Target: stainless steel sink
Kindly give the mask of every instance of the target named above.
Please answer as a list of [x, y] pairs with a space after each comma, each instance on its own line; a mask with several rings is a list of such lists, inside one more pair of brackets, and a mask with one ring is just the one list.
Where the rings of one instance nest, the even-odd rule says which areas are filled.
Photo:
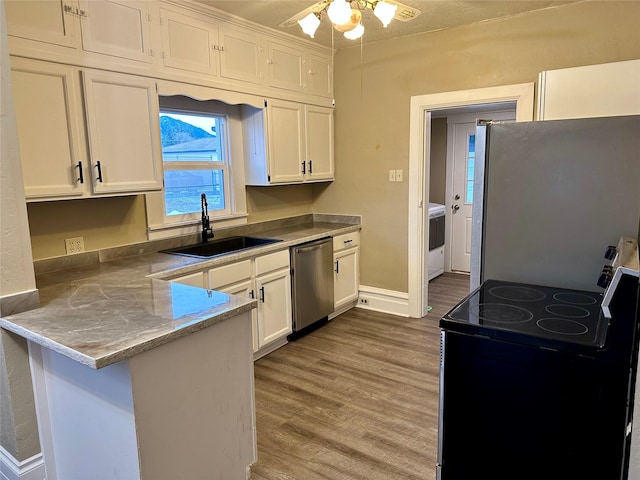
[[211, 241], [194, 245], [161, 251], [161, 253], [166, 253], [201, 258], [208, 258], [219, 255], [231, 253], [273, 243], [279, 242], [282, 240], [242, 236], [235, 236]]

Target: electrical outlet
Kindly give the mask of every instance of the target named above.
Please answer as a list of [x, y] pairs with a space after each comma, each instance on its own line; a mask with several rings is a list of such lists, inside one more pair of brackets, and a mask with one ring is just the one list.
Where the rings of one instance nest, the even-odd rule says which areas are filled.
[[403, 180], [403, 170], [401, 169], [397, 170], [396, 169], [396, 173], [395, 177], [397, 182], [402, 182]]
[[360, 299], [359, 297], [359, 303], [364, 305], [368, 305], [369, 303], [368, 299], [366, 298], [361, 297]]
[[396, 170], [389, 170], [389, 182], [395, 182], [396, 180]]
[[73, 238], [65, 239], [66, 254], [74, 254], [84, 252], [84, 241], [83, 237], [75, 237]]

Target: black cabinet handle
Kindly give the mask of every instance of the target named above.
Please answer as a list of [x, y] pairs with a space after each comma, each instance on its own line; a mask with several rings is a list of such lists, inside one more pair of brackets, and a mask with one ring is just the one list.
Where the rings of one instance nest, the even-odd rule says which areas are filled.
[[339, 272], [339, 260], [336, 260], [335, 265], [336, 263], [335, 273], [338, 274]]
[[98, 161], [96, 162], [96, 166], [98, 173], [97, 179], [101, 184], [103, 181], [102, 176], [101, 165], [100, 161]]
[[265, 286], [260, 287], [260, 299], [262, 302], [263, 303], [265, 302], [265, 298], [264, 287]]
[[80, 160], [75, 167], [78, 169], [78, 175], [77, 182], [78, 180], [80, 184], [82, 184], [84, 183], [83, 178], [83, 172], [82, 163]]
[[302, 161], [304, 162], [301, 162], [302, 166], [302, 174], [305, 175], [306, 173], [306, 161]]
[[254, 292], [253, 288], [251, 291], [250, 289], [249, 295], [251, 299], [255, 299]]
[[312, 174], [312, 160], [309, 160], [309, 174]]

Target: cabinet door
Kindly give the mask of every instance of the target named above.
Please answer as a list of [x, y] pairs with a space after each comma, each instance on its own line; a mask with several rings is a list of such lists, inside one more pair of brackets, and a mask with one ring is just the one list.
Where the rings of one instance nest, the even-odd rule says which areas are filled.
[[269, 66], [269, 86], [294, 91], [302, 92], [305, 87], [303, 66], [304, 66], [304, 50], [275, 42], [269, 42], [268, 62]]
[[270, 183], [294, 183], [303, 181], [302, 166], [304, 159], [304, 106], [293, 102], [269, 100], [267, 110], [268, 122], [267, 126], [268, 136], [269, 168]]
[[153, 60], [150, 55], [150, 39], [149, 16], [146, 2], [138, 2], [111, 0], [80, 0], [82, 44], [84, 50], [149, 63]]
[[261, 348], [273, 341], [289, 334], [292, 330], [291, 289], [289, 268], [256, 277], [256, 289], [258, 304], [258, 327], [259, 347]]
[[356, 301], [358, 297], [359, 279], [359, 248], [350, 248], [334, 254], [334, 307], [336, 310], [348, 303]]
[[61, 46], [77, 48], [78, 42], [77, 34], [79, 23], [77, 3], [70, 0], [4, 0], [4, 5], [7, 21], [7, 30], [9, 35]]
[[261, 84], [265, 83], [265, 49], [264, 40], [259, 36], [250, 31], [229, 25], [221, 25], [219, 30], [220, 50], [220, 76], [224, 78], [243, 81], [255, 84]]
[[131, 193], [157, 190], [161, 190], [163, 185], [163, 175], [160, 143], [158, 98], [153, 79], [96, 71], [85, 71], [83, 74], [88, 135], [91, 155], [93, 184], [95, 193]]
[[205, 272], [200, 271], [170, 280], [170, 282], [174, 283], [178, 283], [202, 288], [207, 288]]
[[211, 22], [207, 22], [166, 9], [161, 9], [162, 52], [163, 64], [167, 67], [192, 72], [204, 73], [218, 76], [218, 49], [217, 26]]
[[22, 163], [26, 199], [54, 197], [71, 197], [82, 196], [85, 190], [81, 180], [82, 167], [87, 167], [84, 131], [81, 124], [82, 114], [80, 103], [79, 76], [78, 70], [62, 65], [16, 58], [12, 58], [12, 78], [19, 144]]
[[314, 53], [309, 53], [307, 57], [307, 91], [312, 94], [330, 98], [333, 98], [332, 65], [332, 61], [330, 56], [322, 55]]
[[305, 106], [306, 154], [307, 164], [305, 180], [310, 181], [314, 181], [333, 180], [334, 176], [333, 119], [333, 109], [329, 108], [313, 106]]
[[[253, 283], [251, 279], [250, 280], [214, 289], [225, 293], [253, 299], [255, 298], [255, 292], [253, 288]], [[257, 310], [253, 309], [251, 312], [252, 320], [252, 341], [253, 353], [259, 350], [259, 340], [257, 320]]]

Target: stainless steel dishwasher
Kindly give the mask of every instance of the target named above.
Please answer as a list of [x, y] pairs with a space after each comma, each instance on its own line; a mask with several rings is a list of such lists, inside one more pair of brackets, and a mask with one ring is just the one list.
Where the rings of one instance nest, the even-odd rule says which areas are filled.
[[303, 329], [320, 320], [325, 319], [333, 312], [334, 306], [333, 261], [333, 238], [324, 238], [319, 240], [295, 246], [290, 248], [292, 275], [293, 333], [299, 332]]

